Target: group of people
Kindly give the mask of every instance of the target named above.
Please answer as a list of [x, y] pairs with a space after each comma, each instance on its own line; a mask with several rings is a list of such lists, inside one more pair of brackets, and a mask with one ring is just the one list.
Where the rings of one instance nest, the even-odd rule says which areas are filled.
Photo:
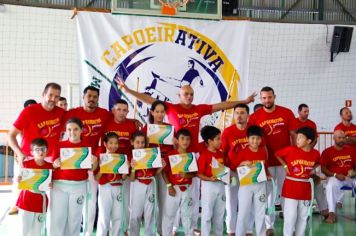
[[[182, 85], [179, 94], [179, 103], [175, 104], [157, 100], [146, 94], [137, 92], [127, 87], [121, 80], [117, 80], [118, 87], [124, 92], [151, 106], [148, 123], [175, 126], [174, 145], [151, 144], [147, 138], [147, 126], [143, 127], [137, 120], [127, 118], [129, 110], [127, 101], [120, 99], [114, 104], [110, 112], [98, 106], [99, 90], [92, 86], [85, 87], [83, 94], [83, 106], [66, 111], [59, 106], [66, 105], [66, 101], [60, 97], [61, 87], [55, 83], [46, 84], [42, 97], [42, 101], [28, 106], [21, 112], [9, 132], [8, 140], [20, 167], [40, 169], [53, 169], [52, 187], [45, 202], [42, 193], [22, 190], [16, 203], [21, 217], [21, 235], [39, 235], [47, 229], [49, 235], [80, 235], [82, 219], [84, 235], [92, 235], [98, 206], [97, 235], [106, 236], [109, 231], [114, 235], [139, 235], [142, 219], [144, 223], [144, 235], [174, 235], [181, 223], [185, 235], [222, 235], [225, 221], [227, 233], [231, 235], [252, 235], [254, 224], [256, 235], [274, 234], [275, 215], [273, 210], [275, 204], [282, 206], [284, 214], [283, 235], [304, 235], [313, 191], [321, 212], [329, 223], [335, 223], [337, 202], [341, 202], [343, 197], [342, 186], [355, 186], [352, 170], [356, 168], [356, 125], [351, 124], [352, 116], [350, 108], [341, 108], [340, 115], [342, 122], [335, 127], [334, 139], [335, 144], [321, 154], [313, 148], [317, 138], [316, 124], [308, 119], [309, 107], [302, 103], [298, 109], [299, 117], [295, 118], [291, 110], [275, 104], [275, 93], [271, 87], [263, 87], [260, 92], [261, 107], [250, 116], [248, 104], [254, 101], [255, 93], [241, 101], [226, 101], [210, 105], [206, 104], [193, 105], [194, 91], [189, 85]], [[92, 169], [61, 170], [60, 148], [91, 147]], [[131, 150], [159, 146], [162, 156], [163, 168], [136, 170]], [[100, 153], [118, 153], [127, 155], [130, 170], [128, 174], [110, 174], [100, 173]], [[241, 166], [250, 167], [261, 161], [266, 169], [267, 181], [239, 187], [236, 169]], [[212, 126], [206, 126], [200, 129], [200, 118], [213, 112], [234, 108], [234, 124], [222, 130]], [[169, 155], [196, 153], [198, 172], [173, 174], [168, 159]], [[212, 172], [215, 165], [227, 166], [231, 173], [230, 183], [226, 184]], [[315, 171], [317, 165], [328, 178], [325, 190]], [[200, 230], [198, 224], [200, 206], [201, 210]], [[21, 145], [17, 139], [18, 134], [22, 136]], [[205, 142], [199, 143], [199, 133]]]

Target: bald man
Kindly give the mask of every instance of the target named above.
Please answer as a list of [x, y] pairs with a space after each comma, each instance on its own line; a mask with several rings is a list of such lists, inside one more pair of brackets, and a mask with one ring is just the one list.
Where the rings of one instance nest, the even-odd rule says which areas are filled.
[[[179, 100], [179, 104], [173, 104], [168, 102], [164, 102], [167, 108], [166, 113], [170, 124], [174, 126], [176, 131], [183, 128], [187, 129], [191, 134], [191, 142], [188, 151], [199, 153], [204, 144], [199, 144], [199, 127], [201, 118], [204, 116], [221, 110], [230, 109], [241, 103], [247, 104], [254, 101], [255, 92], [246, 99], [241, 101], [226, 101], [210, 105], [206, 104], [201, 104], [197, 105], [193, 104], [194, 94], [193, 88], [189, 85], [183, 85], [180, 89], [178, 96]], [[199, 192], [200, 186], [198, 178], [193, 178], [193, 189], [192, 196], [196, 196], [198, 198], [193, 200], [193, 225], [197, 230], [198, 226], [199, 202]], [[121, 79], [116, 80], [119, 87], [125, 92], [130, 94], [139, 100], [148, 104], [151, 104], [157, 100], [146, 94], [137, 92], [127, 87]]]
[[327, 217], [326, 222], [331, 224], [335, 222], [336, 218], [336, 204], [342, 192], [341, 187], [346, 186], [351, 187], [356, 185], [356, 179], [349, 179], [350, 171], [355, 170], [356, 164], [356, 158], [352, 148], [346, 145], [345, 144], [345, 135], [344, 131], [340, 130], [336, 130], [333, 137], [334, 141], [334, 145], [324, 150], [321, 156], [321, 169], [324, 174], [328, 177], [326, 188], [326, 196], [328, 204], [329, 212], [328, 219]]

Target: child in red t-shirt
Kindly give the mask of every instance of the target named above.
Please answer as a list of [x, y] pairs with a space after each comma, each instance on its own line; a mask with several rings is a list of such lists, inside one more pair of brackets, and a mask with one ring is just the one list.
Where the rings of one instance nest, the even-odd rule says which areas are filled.
[[[73, 117], [66, 122], [66, 129], [68, 140], [60, 142], [57, 157], [58, 157], [54, 162], [54, 167], [56, 168], [53, 173], [53, 189], [51, 190], [50, 213], [50, 236], [75, 235], [80, 235], [82, 212], [86, 199], [88, 190], [88, 173], [89, 169], [61, 169], [60, 154], [60, 148], [67, 148], [90, 147], [89, 142], [82, 141], [81, 137], [83, 128], [83, 124], [80, 119]], [[97, 169], [97, 157], [91, 154], [92, 170]], [[84, 226], [84, 230], [86, 230], [87, 226]]]
[[192, 190], [192, 179], [197, 173], [185, 173], [173, 174], [171, 168], [169, 160], [169, 156], [178, 154], [182, 154], [187, 153], [187, 150], [190, 144], [191, 136], [190, 132], [186, 129], [180, 129], [175, 135], [177, 146], [176, 150], [173, 150], [168, 153], [168, 157], [165, 159], [166, 165], [164, 171], [162, 174], [168, 189], [166, 192], [163, 211], [163, 217], [162, 228], [163, 236], [169, 236], [173, 234], [175, 220], [177, 219], [177, 212], [180, 212], [180, 216], [177, 220], [181, 219], [185, 235], [193, 235], [193, 231], [194, 229], [193, 225]]
[[[238, 204], [239, 208], [236, 225], [236, 236], [244, 236], [247, 234], [251, 212], [251, 205], [254, 211], [253, 215], [256, 229], [256, 235], [261, 236], [266, 234], [265, 217], [265, 213], [267, 205], [267, 197], [266, 182], [261, 182], [250, 185], [240, 186], [238, 193]], [[265, 147], [259, 147], [262, 141], [263, 131], [259, 126], [250, 126], [247, 130], [248, 146], [239, 152], [236, 158], [231, 161], [231, 169], [235, 171], [238, 166], [250, 166], [263, 161], [267, 177], [271, 179], [268, 169], [267, 163], [268, 159], [268, 155]]]
[[[97, 231], [96, 235], [101, 236], [106, 236], [111, 228], [112, 235], [123, 235], [126, 229], [124, 214], [126, 202], [124, 199], [125, 194], [124, 191], [123, 181], [127, 178], [127, 174], [104, 174], [100, 172], [98, 167], [98, 171], [95, 176], [99, 183], [99, 189], [98, 203], [99, 213], [98, 218]], [[109, 132], [104, 135], [103, 140], [103, 144], [105, 147], [107, 154], [113, 154], [117, 152], [119, 147], [119, 136], [114, 132]]]
[[[41, 227], [43, 227], [45, 223], [45, 219], [43, 217], [46, 212], [47, 205], [48, 201], [47, 197], [44, 192], [36, 192], [28, 190], [22, 190], [19, 195], [16, 205], [18, 207], [19, 211], [21, 226], [21, 231], [20, 235], [26, 236], [29, 235], [41, 235]], [[48, 146], [47, 141], [41, 138], [33, 139], [30, 145], [31, 147], [31, 155], [35, 158], [23, 162], [24, 168], [37, 169], [53, 169], [53, 165], [49, 163], [44, 160], [47, 156], [48, 150]], [[18, 182], [20, 182], [22, 178], [20, 175], [18, 178]], [[46, 207], [43, 209], [44, 201], [46, 201]]]
[[286, 171], [286, 178], [283, 185], [282, 196], [285, 198], [284, 203], [284, 220], [283, 235], [287, 236], [298, 235], [304, 235], [307, 222], [309, 208], [312, 202], [311, 185], [309, 182], [309, 178], [311, 177], [313, 169], [318, 165], [320, 157], [320, 153], [311, 147], [311, 145], [315, 138], [315, 131], [309, 127], [301, 127], [297, 132], [296, 146], [290, 146], [282, 149], [276, 152], [275, 155]]
[[213, 235], [218, 236], [223, 235], [223, 230], [225, 207], [226, 198], [225, 193], [224, 183], [215, 176], [213, 175], [212, 164], [216, 161], [224, 165], [224, 155], [219, 149], [221, 145], [221, 132], [218, 128], [211, 126], [205, 126], [201, 131], [201, 135], [207, 147], [200, 155], [198, 162], [198, 176], [201, 180], [201, 203], [202, 207], [201, 218], [201, 236], [210, 236], [211, 225], [213, 225], [214, 229]]
[[[155, 229], [156, 224], [155, 213], [157, 207], [155, 198], [157, 197], [155, 192], [156, 188], [155, 175], [160, 173], [163, 168], [143, 169], [135, 170], [135, 162], [132, 158], [131, 163], [131, 171], [130, 176], [131, 182], [130, 191], [130, 206], [131, 210], [130, 215], [130, 230], [130, 236], [139, 236], [142, 217], [143, 215], [144, 221], [144, 234], [147, 236], [152, 236], [156, 234]], [[133, 149], [141, 149], [147, 147], [147, 138], [145, 134], [141, 131], [137, 131], [132, 135], [131, 142]]]

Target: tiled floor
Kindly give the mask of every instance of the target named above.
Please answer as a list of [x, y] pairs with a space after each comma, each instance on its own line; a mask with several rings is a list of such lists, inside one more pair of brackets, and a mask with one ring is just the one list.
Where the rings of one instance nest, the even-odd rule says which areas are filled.
[[[316, 214], [313, 215], [313, 236], [356, 236], [356, 225], [355, 198], [352, 198], [350, 191], [345, 194], [344, 204], [343, 208], [338, 211], [338, 222], [332, 225], [327, 224], [321, 219], [320, 215]], [[19, 225], [18, 219], [17, 215], [13, 216], [9, 216], [5, 213], [8, 209], [10, 202], [10, 186], [0, 186], [0, 236], [12, 236], [17, 235], [16, 231]], [[278, 219], [276, 226], [276, 235], [282, 235], [283, 219]], [[144, 235], [141, 229], [141, 235]]]

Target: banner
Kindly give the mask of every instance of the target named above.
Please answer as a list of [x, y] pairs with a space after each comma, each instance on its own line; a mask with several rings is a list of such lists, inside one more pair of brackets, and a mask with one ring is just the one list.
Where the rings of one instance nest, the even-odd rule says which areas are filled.
[[[130, 95], [121, 93], [113, 79], [120, 76], [130, 88], [147, 94], [160, 100], [175, 103], [179, 102], [178, 92], [182, 85], [191, 85], [195, 91], [193, 103], [198, 104], [214, 104], [222, 101], [242, 99], [247, 97], [248, 54], [248, 43], [249, 25], [248, 21], [211, 21], [187, 19], [176, 19], [160, 17], [153, 17], [118, 15], [113, 15], [105, 13], [79, 12], [76, 18], [81, 72], [81, 88], [91, 85], [100, 89], [99, 106], [110, 109], [115, 101], [119, 98], [123, 98], [129, 102], [129, 118], [134, 116], [133, 110], [137, 108], [136, 118], [146, 124], [150, 106], [138, 101]], [[208, 124], [221, 127], [231, 124], [233, 109], [225, 113], [219, 112], [203, 118], [201, 122], [201, 127]]]

